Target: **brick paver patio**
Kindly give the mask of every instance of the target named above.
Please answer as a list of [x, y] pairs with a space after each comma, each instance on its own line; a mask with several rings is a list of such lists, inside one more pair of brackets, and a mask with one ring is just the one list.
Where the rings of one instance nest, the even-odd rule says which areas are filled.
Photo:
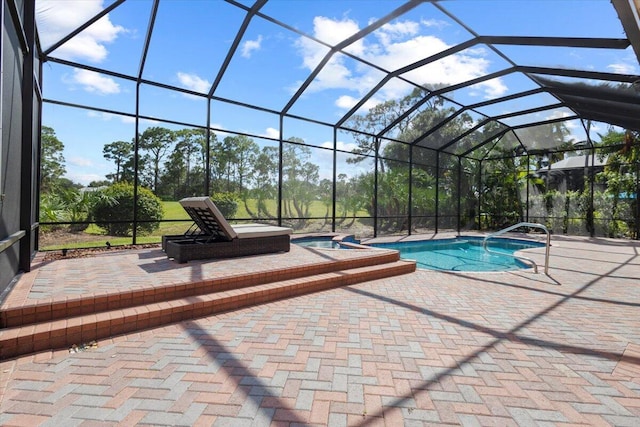
[[[614, 240], [554, 237], [549, 276], [524, 271], [500, 273], [450, 273], [426, 271], [315, 293], [106, 340], [82, 352], [56, 351], [0, 362], [0, 425], [51, 426], [99, 425], [318, 426], [518, 425], [533, 426], [595, 425], [640, 426], [640, 243]], [[56, 269], [57, 278], [80, 273]], [[533, 256], [542, 262], [541, 250]]]

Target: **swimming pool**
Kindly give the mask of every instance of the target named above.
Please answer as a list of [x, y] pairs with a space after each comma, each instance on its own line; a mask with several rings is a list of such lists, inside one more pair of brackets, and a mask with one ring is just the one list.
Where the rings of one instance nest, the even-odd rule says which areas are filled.
[[385, 243], [370, 244], [371, 246], [399, 250], [401, 258], [415, 260], [418, 268], [437, 270], [477, 272], [484, 271], [504, 271], [527, 268], [532, 266], [510, 256], [519, 250], [546, 246], [542, 243], [515, 239], [492, 239], [488, 241], [487, 246], [493, 252], [489, 253], [483, 249], [483, 237], [459, 237], [452, 239], [445, 239], [425, 241]]

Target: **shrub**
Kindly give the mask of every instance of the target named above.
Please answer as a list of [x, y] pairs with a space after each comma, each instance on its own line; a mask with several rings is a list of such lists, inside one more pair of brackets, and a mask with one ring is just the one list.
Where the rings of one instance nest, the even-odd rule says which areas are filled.
[[[130, 236], [133, 230], [134, 188], [132, 184], [124, 183], [117, 183], [101, 191], [103, 197], [99, 197], [92, 209], [92, 215], [97, 225], [105, 230], [109, 235], [120, 236]], [[163, 211], [160, 199], [148, 189], [140, 187], [137, 194], [137, 217], [138, 221], [136, 232], [143, 235], [151, 233], [159, 228], [159, 222], [163, 217]]]
[[225, 218], [234, 218], [238, 208], [239, 200], [235, 193], [227, 192], [218, 192], [220, 193], [215, 193], [211, 196], [211, 200], [213, 201], [220, 211]]
[[[39, 222], [42, 223], [52, 222], [50, 223], [62, 222], [66, 220], [65, 215], [66, 206], [62, 200], [58, 195], [51, 193], [42, 193], [40, 200]], [[40, 224], [40, 232], [49, 232], [64, 228], [64, 226], [57, 224], [52, 224], [46, 225]]]

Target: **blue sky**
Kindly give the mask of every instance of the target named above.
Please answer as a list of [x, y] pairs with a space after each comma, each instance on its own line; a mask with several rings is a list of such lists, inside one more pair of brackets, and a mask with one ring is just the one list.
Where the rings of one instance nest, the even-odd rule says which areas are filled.
[[[387, 75], [381, 70], [392, 71], [473, 38], [472, 31], [479, 35], [557, 36], [623, 38], [624, 32], [609, 0], [511, 1], [459, 0], [439, 3], [470, 28], [466, 29], [429, 2], [422, 4], [346, 48], [347, 52], [367, 61], [362, 63], [342, 54], [336, 54], [288, 112], [330, 123], [337, 121]], [[399, 7], [403, 2], [375, 0], [334, 1], [270, 0], [261, 11], [323, 42], [318, 42], [258, 17], [253, 19], [214, 95], [280, 111], [331, 47]], [[142, 78], [207, 94], [244, 18], [246, 12], [221, 0], [161, 1]], [[53, 52], [51, 56], [132, 76], [137, 75], [152, 4], [150, 0], [129, 0]], [[43, 124], [54, 128], [65, 149], [67, 177], [83, 184], [102, 179], [116, 168], [102, 156], [103, 145], [118, 140], [131, 140], [135, 133], [133, 118], [44, 103]], [[128, 80], [49, 62], [44, 65], [43, 98], [134, 114], [136, 85]], [[507, 61], [487, 46], [478, 45], [390, 80], [365, 104], [365, 108], [406, 95], [412, 88], [404, 79], [421, 84], [455, 84], [510, 67]], [[500, 51], [521, 65], [544, 66], [623, 73], [640, 74], [638, 62], [631, 48], [623, 50], [497, 46]], [[45, 50], [111, 3], [98, 0], [36, 0], [38, 29]], [[203, 99], [143, 84], [140, 89], [140, 114], [198, 125], [206, 125], [207, 104]], [[213, 102], [211, 117], [212, 127], [274, 138], [279, 136], [279, 116]], [[532, 81], [522, 75], [509, 75], [447, 94], [460, 103], [475, 103], [537, 87]], [[295, 120], [285, 120], [284, 137], [296, 136], [317, 147], [333, 147], [332, 128]], [[556, 103], [548, 94], [483, 108], [482, 113], [495, 114]], [[317, 148], [313, 154], [325, 177], [331, 177], [331, 152]], [[512, 119], [508, 124], [569, 115], [569, 110], [549, 110], [528, 118]], [[339, 133], [338, 147], [349, 151], [354, 145], [348, 134]], [[578, 122], [567, 122], [575, 140], [586, 139]], [[360, 169], [340, 163], [338, 171], [356, 175]], [[142, 120], [140, 132], [148, 126], [183, 127]], [[596, 125], [593, 131], [604, 131], [604, 126]]]

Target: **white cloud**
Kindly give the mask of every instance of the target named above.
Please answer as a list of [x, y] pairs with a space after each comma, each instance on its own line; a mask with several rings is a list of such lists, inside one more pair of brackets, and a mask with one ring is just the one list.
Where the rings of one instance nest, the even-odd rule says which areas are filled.
[[610, 72], [621, 74], [632, 74], [636, 72], [636, 67], [631, 64], [625, 63], [615, 63], [607, 66], [607, 68], [612, 71]]
[[[36, 0], [36, 15], [39, 34], [44, 50], [61, 40], [74, 30], [99, 13], [104, 9], [103, 0]], [[71, 60], [83, 59], [95, 63], [100, 63], [108, 56], [106, 45], [112, 43], [117, 39], [118, 35], [127, 31], [124, 27], [112, 24], [108, 15], [106, 15], [54, 51], [55, 56]]]
[[74, 165], [72, 166], [87, 167], [93, 166], [93, 162], [90, 159], [81, 157], [73, 157], [68, 160], [69, 164]]
[[[390, 70], [395, 70], [423, 59], [445, 50], [450, 47], [440, 39], [434, 36], [426, 35], [420, 35], [406, 40], [396, 41], [389, 43], [383, 45], [383, 51], [377, 55], [366, 58], [382, 66], [384, 68]], [[379, 40], [385, 41], [384, 37], [378, 37]]]
[[[113, 119], [118, 120], [124, 124], [135, 124], [135, 117], [126, 115], [114, 114], [105, 112], [87, 111], [87, 117], [88, 117], [104, 121], [110, 121]], [[140, 126], [156, 126], [161, 123], [156, 120], [152, 120], [148, 119], [140, 118], [139, 122]]]
[[[371, 76], [354, 73], [345, 63], [346, 58], [342, 55], [333, 55], [306, 91], [311, 93], [329, 89], [345, 89], [363, 93]], [[314, 36], [332, 45], [337, 44], [357, 32], [359, 28], [356, 22], [348, 19], [338, 21], [323, 17], [315, 17], [314, 22]], [[328, 48], [309, 39], [302, 37], [295, 42], [303, 59], [302, 66], [310, 71], [315, 69], [328, 52]], [[348, 47], [348, 51], [357, 54], [364, 54], [363, 40], [359, 40]], [[381, 75], [374, 80], [379, 81]]]
[[347, 110], [351, 108], [356, 105], [359, 100], [351, 96], [346, 95], [342, 95], [344, 96], [341, 96], [336, 100], [335, 105], [339, 107], [340, 108]]
[[96, 118], [100, 120], [106, 121], [110, 121], [115, 115], [110, 113], [91, 111], [87, 111], [87, 116], [91, 118]]
[[303, 62], [302, 66], [307, 69], [312, 70], [316, 67], [329, 50], [328, 48], [305, 37], [300, 37], [295, 44], [298, 48], [301, 54]]
[[508, 89], [507, 87], [500, 78], [495, 78], [472, 86], [470, 87], [479, 89], [479, 96], [483, 96], [487, 99], [494, 99], [499, 97], [506, 93]]
[[75, 183], [79, 183], [86, 186], [93, 181], [101, 181], [105, 179], [104, 175], [95, 174], [91, 173], [68, 173], [64, 176], [68, 179]]
[[[387, 70], [393, 71], [443, 51], [451, 47], [438, 37], [421, 32], [425, 28], [442, 26], [443, 23], [432, 21], [414, 21], [406, 20], [383, 26], [373, 34], [375, 38], [370, 37], [348, 47], [349, 52], [360, 55], [365, 59]], [[403, 77], [422, 85], [447, 86], [471, 80], [489, 73], [491, 62], [486, 58], [487, 52], [482, 48], [471, 48], [404, 74]], [[342, 108], [349, 108], [384, 76], [381, 72], [372, 68], [352, 66], [342, 55], [334, 55], [306, 91], [310, 93], [331, 89], [342, 89], [353, 93], [339, 95], [334, 104]], [[358, 23], [349, 19], [336, 20], [324, 17], [315, 17], [314, 22], [314, 36], [331, 44], [337, 44], [359, 30]], [[327, 48], [319, 44], [301, 37], [296, 43], [302, 58], [302, 67], [313, 71], [317, 65], [327, 52]], [[474, 85], [475, 95], [487, 98], [495, 98], [504, 94], [508, 89], [500, 78]], [[398, 99], [408, 93], [407, 85], [389, 81], [375, 96], [380, 99]]]
[[242, 46], [241, 53], [242, 57], [246, 58], [250, 58], [253, 52], [253, 51], [261, 49], [261, 45], [263, 38], [260, 34], [256, 40], [249, 40], [243, 43]]
[[[545, 117], [545, 120], [549, 120], [558, 119], [571, 116], [571, 113], [567, 112], [568, 111], [557, 110], [553, 110], [553, 112]], [[566, 124], [570, 123], [568, 121], [564, 123]]]
[[265, 131], [264, 136], [270, 138], [278, 139], [280, 136], [280, 131], [277, 129], [269, 127]]
[[[135, 117], [126, 115], [113, 114], [109, 113], [89, 111], [87, 114], [88, 117], [95, 118], [105, 121], [109, 121], [115, 118], [124, 124], [135, 124]], [[139, 122], [140, 126], [157, 126], [160, 122], [156, 120], [152, 120], [140, 118]]]
[[[337, 141], [336, 146], [337, 149], [340, 150], [350, 152], [356, 148], [358, 147], [358, 145], [354, 143], [346, 143], [342, 141]], [[321, 144], [322, 148], [326, 148], [333, 149], [333, 142], [331, 141], [327, 141]]]
[[350, 19], [345, 19], [340, 21], [321, 16], [316, 16], [313, 21], [314, 27], [314, 36], [323, 41], [331, 45], [336, 45], [356, 33], [360, 30], [358, 23]]
[[443, 20], [431, 19], [427, 20], [421, 20], [421, 24], [425, 26], [426, 27], [433, 27], [439, 29], [441, 29], [449, 26], [450, 24], [447, 22]]
[[[403, 76], [419, 84], [437, 87], [457, 84], [477, 78], [489, 73], [490, 63], [485, 57], [486, 52], [482, 49], [475, 48], [450, 55], [404, 74]], [[392, 44], [386, 47], [386, 53], [378, 58], [371, 58], [387, 69], [394, 70], [421, 60], [446, 50], [451, 47], [435, 36], [418, 36], [406, 41]], [[508, 91], [501, 79], [497, 78], [474, 85], [471, 89], [477, 89], [476, 95], [488, 98], [496, 98]]]
[[396, 40], [402, 40], [409, 36], [415, 36], [419, 32], [420, 25], [417, 21], [405, 21], [394, 23], [388, 23], [382, 26], [382, 28], [375, 33], [380, 43], [384, 46], [389, 46]]
[[186, 73], [178, 72], [177, 77], [180, 83], [183, 87], [196, 92], [203, 93], [208, 93], [211, 87], [211, 83], [195, 74]]
[[63, 77], [63, 81], [72, 87], [77, 85], [87, 92], [102, 95], [111, 95], [120, 93], [120, 86], [113, 79], [104, 76], [96, 72], [82, 69], [73, 68], [73, 74], [70, 78], [67, 76]]
[[[354, 107], [360, 100], [355, 98], [348, 95], [343, 95], [336, 100], [335, 105], [341, 109], [348, 110]], [[359, 110], [365, 112], [372, 108], [376, 105], [380, 103], [379, 101], [372, 98], [369, 98], [363, 105]]]

